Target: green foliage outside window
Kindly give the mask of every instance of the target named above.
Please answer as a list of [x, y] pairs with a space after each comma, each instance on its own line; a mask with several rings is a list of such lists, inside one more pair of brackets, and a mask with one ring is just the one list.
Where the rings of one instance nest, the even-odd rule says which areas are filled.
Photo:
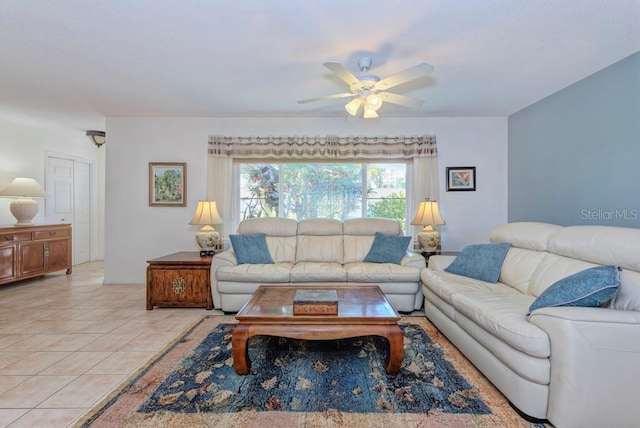
[[406, 230], [406, 199], [404, 193], [400, 192], [401, 193], [393, 193], [387, 197], [383, 197], [377, 200], [370, 200], [367, 205], [368, 207], [368, 215], [374, 217], [388, 218], [396, 220], [400, 223], [402, 230]]

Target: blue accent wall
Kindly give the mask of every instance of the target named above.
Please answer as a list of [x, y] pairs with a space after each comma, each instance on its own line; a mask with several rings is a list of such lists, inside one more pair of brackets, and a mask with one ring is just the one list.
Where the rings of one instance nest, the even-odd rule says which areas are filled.
[[592, 224], [632, 227], [640, 227], [640, 51], [508, 117], [508, 221], [539, 221], [565, 225]]

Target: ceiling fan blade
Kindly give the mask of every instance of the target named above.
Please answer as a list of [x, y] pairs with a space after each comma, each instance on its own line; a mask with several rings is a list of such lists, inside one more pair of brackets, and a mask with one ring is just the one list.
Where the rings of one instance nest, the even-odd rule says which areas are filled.
[[296, 102], [299, 104], [303, 104], [312, 102], [325, 100], [342, 98], [351, 97], [355, 96], [357, 94], [349, 93], [339, 93], [341, 94], [336, 94], [324, 96], [316, 97], [315, 98], [300, 100]]
[[337, 75], [344, 81], [348, 84], [350, 88], [356, 87], [359, 88], [363, 85], [362, 84], [357, 76], [356, 76], [345, 68], [342, 64], [335, 62], [326, 62], [322, 64]]
[[399, 105], [410, 108], [416, 110], [420, 109], [424, 103], [424, 100], [417, 99], [415, 98], [393, 93], [387, 92], [378, 93], [384, 102]]
[[374, 85], [377, 90], [385, 90], [401, 84], [418, 78], [426, 75], [434, 71], [434, 67], [431, 65], [426, 63], [422, 63], [415, 66], [390, 76], [381, 80]]

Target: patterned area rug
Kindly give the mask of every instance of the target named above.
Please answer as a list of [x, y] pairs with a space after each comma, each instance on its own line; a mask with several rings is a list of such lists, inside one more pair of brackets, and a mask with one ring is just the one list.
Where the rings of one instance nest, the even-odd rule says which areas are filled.
[[199, 322], [119, 389], [105, 402], [89, 413], [80, 426], [87, 427], [229, 426], [238, 427], [289, 426], [332, 427], [337, 426], [360, 427], [419, 426], [429, 427], [448, 426], [464, 427], [533, 426], [519, 417], [489, 382], [423, 317], [404, 317], [400, 324], [404, 334], [404, 356], [402, 369], [398, 375], [387, 375], [383, 367], [388, 347], [385, 340], [376, 336], [327, 341], [311, 341], [259, 336], [249, 339], [249, 354], [252, 365], [250, 375], [240, 376], [235, 373], [231, 351], [231, 335], [235, 325], [233, 317], [207, 316]]

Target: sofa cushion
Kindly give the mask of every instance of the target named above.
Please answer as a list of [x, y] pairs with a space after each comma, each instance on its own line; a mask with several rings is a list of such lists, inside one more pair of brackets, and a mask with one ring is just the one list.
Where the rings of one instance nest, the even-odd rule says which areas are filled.
[[272, 264], [245, 264], [233, 266], [221, 266], [216, 269], [215, 276], [217, 281], [245, 282], [256, 283], [285, 283], [290, 281], [290, 272], [293, 265], [289, 263], [276, 263]]
[[543, 259], [538, 266], [532, 276], [529, 284], [528, 293], [536, 297], [538, 296], [551, 285], [560, 280], [568, 276], [586, 269], [598, 266], [599, 265], [580, 260], [561, 256], [551, 253], [545, 253]]
[[546, 252], [514, 247], [513, 244], [509, 249], [505, 257], [500, 274], [499, 281], [514, 288], [523, 293], [527, 294], [531, 277], [543, 259]]
[[[551, 378], [551, 363], [549, 357], [540, 357], [534, 356], [517, 349], [503, 339], [489, 332], [457, 310], [452, 317], [459, 326], [503, 364], [521, 377], [541, 385], [548, 385]], [[501, 375], [505, 374], [501, 368]]]
[[296, 246], [296, 263], [307, 262], [316, 262], [337, 263], [341, 264], [343, 261], [343, 239], [342, 235], [329, 235], [325, 236], [305, 235], [298, 235]]
[[561, 226], [552, 224], [537, 222], [513, 222], [497, 227], [490, 232], [489, 242], [509, 242], [515, 247], [540, 251], [546, 251], [548, 246], [549, 241], [556, 232], [564, 228]]
[[298, 222], [292, 219], [277, 217], [262, 217], [258, 218], [250, 218], [244, 220], [239, 224], [237, 234], [252, 234], [263, 233], [269, 236], [296, 236], [297, 232]]
[[423, 284], [441, 299], [447, 303], [452, 305], [452, 295], [461, 291], [482, 290], [486, 290], [493, 286], [489, 283], [468, 277], [437, 270], [433, 270], [429, 268], [426, 268], [421, 271], [420, 276]]
[[549, 251], [562, 256], [583, 260], [596, 264], [617, 266], [635, 271], [640, 271], [640, 233], [640, 229], [609, 226], [600, 226], [591, 225], [587, 226], [571, 226], [563, 229], [554, 234], [549, 243]]
[[270, 264], [274, 262], [269, 252], [266, 240], [266, 236], [263, 232], [258, 234], [236, 235], [230, 235], [229, 237], [231, 241], [234, 252], [235, 252], [238, 264]]
[[391, 263], [400, 264], [401, 260], [406, 254], [409, 243], [412, 238], [409, 236], [400, 236], [385, 234], [378, 232], [376, 232], [370, 249], [363, 261], [370, 263]]
[[376, 232], [379, 232], [391, 235], [401, 235], [402, 231], [398, 222], [389, 219], [373, 218], [355, 218], [351, 219], [347, 219], [343, 222], [344, 244], [344, 258], [343, 263], [347, 263], [362, 262], [368, 253], [370, 249]]
[[620, 283], [619, 267], [611, 266], [598, 266], [574, 274], [562, 279], [548, 287], [529, 307], [529, 312], [545, 307], [566, 306], [584, 306], [589, 307], [596, 306], [600, 306], [609, 301], [614, 295]]
[[297, 241], [296, 236], [271, 236], [267, 235], [266, 240], [270, 255], [275, 263], [282, 262], [288, 262], [292, 263], [295, 261]]
[[358, 262], [362, 262], [368, 253], [373, 242], [374, 235], [364, 235], [360, 236], [356, 235], [345, 235], [343, 240], [344, 250], [344, 257], [343, 262], [344, 264]]
[[519, 292], [507, 286], [499, 289], [464, 291], [453, 295], [452, 300], [454, 308], [488, 332], [499, 338], [514, 348], [534, 357], [542, 358], [550, 356], [550, 343], [547, 334], [541, 329], [528, 321], [526, 314], [528, 308], [532, 301], [533, 297]]
[[626, 269], [623, 269], [620, 275], [620, 285], [616, 294], [610, 305], [611, 309], [640, 311], [640, 273]]
[[494, 283], [498, 281], [503, 262], [511, 243], [492, 243], [490, 244], [476, 244], [465, 247], [452, 263], [444, 270], [448, 272], [473, 278], [492, 283]]
[[339, 263], [325, 262], [298, 262], [292, 267], [290, 275], [291, 277], [291, 282], [342, 282], [346, 281], [346, 272], [343, 266]]
[[356, 262], [354, 263], [345, 264], [345, 268], [347, 277], [347, 281], [352, 282], [373, 283], [404, 282], [414, 282], [416, 291], [419, 285], [420, 275], [420, 268], [404, 266], [392, 263], [376, 263]]
[[391, 235], [400, 235], [402, 232], [400, 225], [397, 221], [389, 219], [369, 217], [370, 218], [356, 218], [343, 220], [343, 231], [344, 235], [365, 236], [372, 236], [377, 232], [379, 232]]

